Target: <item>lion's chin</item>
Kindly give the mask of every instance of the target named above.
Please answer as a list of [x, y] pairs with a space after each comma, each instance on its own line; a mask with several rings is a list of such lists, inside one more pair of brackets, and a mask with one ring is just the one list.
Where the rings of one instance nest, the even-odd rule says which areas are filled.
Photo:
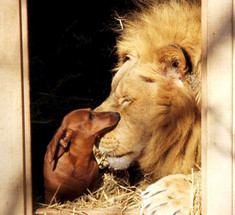
[[144, 145], [140, 143], [133, 146], [131, 144], [131, 147], [126, 144], [120, 144], [119, 140], [113, 137], [105, 137], [101, 139], [101, 140], [99, 147], [100, 152], [106, 155], [106, 159], [109, 163], [110, 167], [116, 170], [120, 170], [127, 169], [131, 164], [140, 154], [142, 150], [143, 146]]
[[133, 153], [129, 153], [127, 154], [122, 156], [112, 157], [111, 156], [107, 156], [107, 158], [106, 158], [111, 168], [113, 168], [115, 170], [120, 170], [127, 169], [129, 167], [133, 160], [133, 156], [130, 155]]

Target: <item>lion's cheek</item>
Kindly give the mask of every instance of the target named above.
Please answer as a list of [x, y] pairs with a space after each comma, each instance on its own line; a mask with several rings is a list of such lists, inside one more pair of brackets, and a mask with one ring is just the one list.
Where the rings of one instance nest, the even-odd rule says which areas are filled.
[[136, 141], [132, 138], [124, 135], [120, 135], [116, 134], [117, 135], [111, 135], [114, 133], [110, 133], [110, 134], [104, 136], [101, 140], [99, 144], [99, 150], [103, 153], [107, 154], [109, 156], [120, 156], [127, 153], [134, 151], [136, 147], [135, 144]]
[[100, 141], [99, 146], [99, 150], [103, 153], [108, 154], [112, 152], [116, 151], [120, 143], [119, 140], [112, 136], [108, 135], [106, 136], [104, 136]]

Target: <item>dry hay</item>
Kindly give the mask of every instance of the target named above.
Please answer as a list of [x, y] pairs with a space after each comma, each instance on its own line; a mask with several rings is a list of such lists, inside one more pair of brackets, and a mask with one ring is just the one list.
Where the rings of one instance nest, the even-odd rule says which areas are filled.
[[[46, 207], [60, 210], [64, 210], [72, 212], [76, 214], [85, 214], [79, 210], [82, 208], [93, 209], [97, 208], [116, 209], [121, 209], [123, 212], [127, 209], [141, 208], [142, 203], [141, 196], [141, 188], [146, 182], [149, 183], [150, 181], [148, 176], [143, 176], [141, 181], [135, 185], [131, 185], [129, 179], [129, 173], [126, 171], [115, 171], [107, 170], [108, 164], [103, 155], [102, 155], [95, 149], [95, 154], [101, 171], [100, 184], [95, 192], [90, 192], [90, 191], [72, 202], [68, 201], [64, 203], [58, 203], [47, 205], [41, 205]], [[199, 180], [200, 174], [192, 172], [192, 201], [193, 203], [191, 207], [190, 215], [201, 215], [201, 191], [200, 178]]]

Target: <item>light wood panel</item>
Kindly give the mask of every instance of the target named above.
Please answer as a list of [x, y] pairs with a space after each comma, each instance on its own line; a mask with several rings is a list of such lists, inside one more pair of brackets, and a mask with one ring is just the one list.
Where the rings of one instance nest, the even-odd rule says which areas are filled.
[[0, 214], [7, 215], [28, 215], [32, 214], [31, 172], [30, 137], [29, 84], [28, 61], [27, 14], [26, 0], [0, 0], [0, 86], [0, 135], [1, 139], [0, 144], [0, 155], [1, 159], [0, 166]]
[[[234, 57], [234, 49], [235, 45], [234, 38], [235, 33], [234, 22], [234, 17], [235, 7], [234, 0], [215, 1], [211, 0], [203, 0], [203, 41], [202, 45], [203, 51], [203, 70], [202, 79], [203, 87], [202, 91], [203, 105], [202, 135], [203, 149], [203, 165], [202, 169], [203, 179], [203, 213], [208, 215], [223, 214], [235, 214], [235, 202], [234, 197], [235, 178], [234, 176], [235, 168], [234, 153], [235, 155], [234, 136], [235, 120], [233, 113], [235, 110], [234, 103], [235, 99], [233, 91], [234, 87], [233, 74], [235, 62]], [[0, 166], [1, 170], [0, 175], [0, 214], [25, 214], [32, 215], [31, 176], [30, 141], [29, 92], [28, 61], [27, 22], [27, 13], [26, 0], [0, 0], [0, 105], [1, 109], [0, 114], [0, 153], [1, 159]]]
[[202, 148], [203, 150], [202, 165], [203, 199], [203, 214], [211, 215], [224, 214], [228, 215], [233, 214], [233, 156], [233, 110], [234, 106], [233, 101], [233, 65], [234, 61], [233, 56], [233, 45], [234, 41], [233, 34], [233, 8], [234, 0], [215, 1], [211, 0], [204, 0], [202, 14], [202, 27], [203, 31], [202, 36], [203, 62], [202, 69], [203, 69], [202, 78], [202, 105], [203, 109], [202, 120]]

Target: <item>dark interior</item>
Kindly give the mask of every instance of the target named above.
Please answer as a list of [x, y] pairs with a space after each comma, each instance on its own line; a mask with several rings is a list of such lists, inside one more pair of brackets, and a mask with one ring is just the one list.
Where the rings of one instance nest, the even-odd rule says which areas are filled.
[[94, 108], [100, 104], [109, 94], [112, 75], [111, 71], [116, 62], [115, 47], [115, 39], [119, 34], [113, 30], [118, 27], [118, 22], [115, 18], [115, 14], [121, 15], [125, 13], [134, 6], [131, 0], [114, 0], [84, 1], [72, 0], [68, 1], [56, 0], [29, 0], [28, 5], [29, 39], [30, 67], [31, 103], [32, 148], [33, 189], [34, 201], [39, 202], [43, 202], [43, 176], [42, 172], [44, 155], [48, 144], [59, 125], [64, 115], [74, 109], [90, 107]]

